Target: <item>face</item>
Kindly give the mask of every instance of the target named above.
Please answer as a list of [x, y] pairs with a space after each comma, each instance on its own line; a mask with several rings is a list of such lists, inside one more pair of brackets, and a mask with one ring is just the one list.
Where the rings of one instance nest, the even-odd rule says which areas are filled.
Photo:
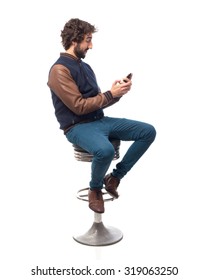
[[92, 49], [92, 35], [91, 33], [84, 35], [84, 40], [80, 43], [76, 43], [74, 47], [74, 54], [79, 58], [85, 58], [86, 54], [89, 49]]

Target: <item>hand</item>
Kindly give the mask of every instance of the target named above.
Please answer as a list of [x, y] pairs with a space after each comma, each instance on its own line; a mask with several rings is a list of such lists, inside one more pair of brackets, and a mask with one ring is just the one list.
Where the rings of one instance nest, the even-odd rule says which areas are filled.
[[111, 91], [112, 95], [114, 98], [123, 96], [123, 95], [127, 93], [131, 88], [132, 83], [130, 79], [127, 79], [125, 76], [125, 83], [122, 78], [122, 80], [116, 80], [113, 84], [110, 91]]

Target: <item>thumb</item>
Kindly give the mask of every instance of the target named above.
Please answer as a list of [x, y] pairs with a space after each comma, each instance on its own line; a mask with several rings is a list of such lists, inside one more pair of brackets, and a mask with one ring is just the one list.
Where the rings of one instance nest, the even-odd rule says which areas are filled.
[[113, 84], [113, 86], [118, 85], [116, 84], [120, 83], [120, 80], [116, 80]]

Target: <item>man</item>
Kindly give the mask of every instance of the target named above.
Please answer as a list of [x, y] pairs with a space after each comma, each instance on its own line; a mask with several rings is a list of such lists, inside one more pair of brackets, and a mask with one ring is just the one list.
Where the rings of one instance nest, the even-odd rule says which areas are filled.
[[[138, 121], [121, 118], [114, 118], [105, 116], [103, 109], [119, 101], [124, 94], [128, 93], [131, 88], [132, 83], [130, 79], [126, 77], [122, 80], [116, 80], [108, 91], [102, 93], [97, 83], [95, 75], [91, 67], [83, 61], [88, 50], [92, 48], [92, 36], [97, 31], [95, 27], [89, 23], [79, 19], [75, 18], [68, 21], [61, 32], [62, 42], [65, 52], [60, 54], [60, 56], [50, 69], [48, 83], [51, 93], [57, 119], [68, 141], [81, 147], [93, 155], [93, 159], [91, 167], [91, 179], [89, 183], [89, 191], [88, 196], [90, 209], [98, 213], [104, 213], [104, 204], [102, 192], [103, 184], [107, 192], [115, 198], [119, 198], [118, 189], [120, 181], [135, 164], [146, 151], [154, 140], [156, 135], [156, 131], [152, 125]], [[112, 172], [106, 175], [109, 167], [114, 156], [114, 148], [108, 138], [119, 139], [125, 141], [133, 141], [123, 158]]]

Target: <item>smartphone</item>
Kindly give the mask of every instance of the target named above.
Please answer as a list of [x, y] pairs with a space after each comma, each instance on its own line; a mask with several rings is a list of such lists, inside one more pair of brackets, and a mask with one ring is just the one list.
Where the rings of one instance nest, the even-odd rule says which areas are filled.
[[133, 75], [132, 73], [129, 73], [127, 76], [128, 79], [131, 79]]
[[[130, 73], [125, 77], [127, 78], [131, 80], [131, 79], [133, 75], [134, 74]], [[124, 82], [127, 82], [125, 79]]]

